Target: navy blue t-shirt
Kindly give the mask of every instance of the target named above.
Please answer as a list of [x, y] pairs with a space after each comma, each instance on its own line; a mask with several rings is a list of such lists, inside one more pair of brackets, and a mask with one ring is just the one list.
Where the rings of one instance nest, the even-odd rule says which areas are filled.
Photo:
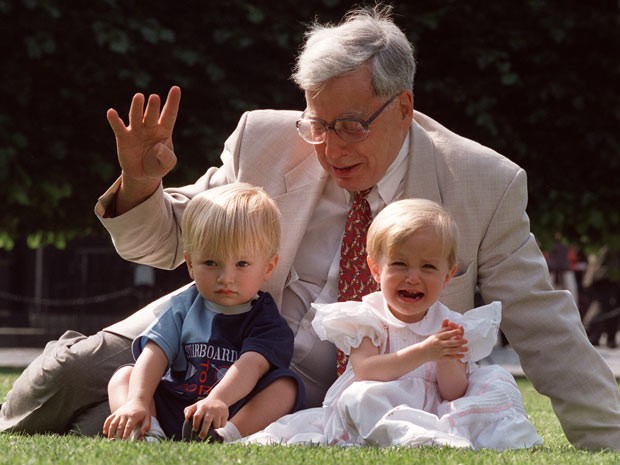
[[252, 351], [263, 355], [271, 365], [271, 369], [288, 368], [292, 357], [294, 336], [290, 328], [281, 316], [271, 295], [260, 291], [249, 307], [239, 313], [231, 314], [219, 312], [201, 297], [195, 285], [171, 298], [171, 306], [154, 323], [135, 339], [132, 348], [135, 359], [149, 340], [155, 342], [165, 353], [168, 359], [169, 367], [160, 384], [166, 391], [186, 401], [193, 402], [206, 397], [210, 391], [222, 378], [230, 366], [245, 352]]

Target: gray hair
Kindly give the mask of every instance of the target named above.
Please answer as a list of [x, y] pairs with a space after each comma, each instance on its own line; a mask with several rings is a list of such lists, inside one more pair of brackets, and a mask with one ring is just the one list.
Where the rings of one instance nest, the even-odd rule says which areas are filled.
[[354, 9], [347, 13], [339, 25], [335, 26], [315, 23], [311, 25], [305, 36], [305, 42], [297, 59], [292, 79], [303, 91], [318, 92], [328, 80], [356, 70], [368, 62], [372, 72], [372, 84], [375, 95], [389, 97], [405, 90], [412, 90], [416, 64], [413, 52], [413, 47], [402, 30], [393, 21], [391, 16], [392, 6], [377, 6], [373, 8]]

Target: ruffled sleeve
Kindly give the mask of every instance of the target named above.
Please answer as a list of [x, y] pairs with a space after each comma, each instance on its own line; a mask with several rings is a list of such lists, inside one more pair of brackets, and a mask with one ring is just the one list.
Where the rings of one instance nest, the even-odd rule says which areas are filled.
[[499, 327], [501, 320], [501, 303], [496, 301], [489, 304], [469, 310], [462, 315], [462, 320], [460, 323], [464, 328], [464, 336], [468, 341], [468, 351], [465, 358], [468, 361], [475, 362], [482, 359], [490, 354], [496, 343]]
[[364, 337], [368, 337], [376, 347], [383, 347], [386, 332], [383, 324], [368, 305], [362, 302], [343, 302], [327, 304], [312, 304], [316, 312], [312, 324], [315, 331], [321, 340], [328, 340], [334, 344], [348, 356], [352, 348], [358, 347]]

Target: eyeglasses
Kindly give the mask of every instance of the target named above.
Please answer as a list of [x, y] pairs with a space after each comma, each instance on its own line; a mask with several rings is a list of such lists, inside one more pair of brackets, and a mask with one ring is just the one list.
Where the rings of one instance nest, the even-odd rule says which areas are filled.
[[351, 118], [346, 118], [336, 119], [330, 124], [323, 120], [303, 117], [296, 122], [296, 126], [299, 134], [303, 140], [311, 144], [317, 145], [325, 142], [327, 135], [327, 131], [331, 129], [344, 141], [350, 143], [356, 143], [364, 141], [369, 136], [369, 126], [399, 94], [396, 94], [387, 101], [374, 113], [365, 121]]

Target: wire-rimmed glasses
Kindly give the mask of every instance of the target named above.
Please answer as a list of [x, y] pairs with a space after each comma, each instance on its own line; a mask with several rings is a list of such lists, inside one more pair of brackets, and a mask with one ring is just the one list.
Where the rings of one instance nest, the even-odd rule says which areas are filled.
[[355, 143], [364, 141], [369, 136], [369, 126], [399, 94], [396, 94], [387, 101], [365, 121], [353, 118], [341, 118], [334, 120], [331, 124], [321, 119], [309, 118], [303, 117], [296, 122], [296, 126], [299, 134], [305, 141], [311, 144], [317, 145], [325, 142], [327, 135], [327, 131], [331, 129], [344, 141], [350, 143]]

